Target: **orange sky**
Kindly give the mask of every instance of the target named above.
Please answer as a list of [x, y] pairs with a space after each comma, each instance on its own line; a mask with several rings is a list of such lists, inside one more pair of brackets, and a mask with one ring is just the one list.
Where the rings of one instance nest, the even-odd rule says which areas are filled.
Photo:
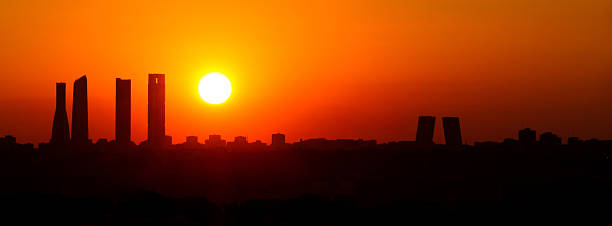
[[[473, 0], [283, 1], [98, 1], [45, 1], [5, 1], [0, 9], [0, 71], [0, 134], [16, 135], [19, 142], [42, 142], [50, 139], [54, 107], [55, 82], [68, 82], [68, 111], [70, 119], [73, 81], [85, 73], [89, 80], [90, 135], [92, 139], [114, 138], [114, 113], [115, 77], [132, 79], [133, 105], [133, 140], [140, 142], [146, 138], [147, 73], [165, 73], [167, 77], [166, 129], [176, 143], [184, 142], [186, 135], [222, 134], [227, 140], [240, 135], [270, 143], [271, 133], [285, 132], [289, 141], [316, 137], [376, 139], [380, 141], [415, 139], [417, 115], [460, 116], [465, 140], [469, 142], [515, 137], [518, 129], [526, 127], [555, 132], [563, 137], [574, 136], [609, 139], [612, 135], [612, 0]], [[212, 71], [224, 73], [233, 83], [233, 94], [225, 104], [208, 105], [198, 97], [197, 83], [201, 76]], [[436, 133], [437, 142], [443, 139], [440, 128]]]

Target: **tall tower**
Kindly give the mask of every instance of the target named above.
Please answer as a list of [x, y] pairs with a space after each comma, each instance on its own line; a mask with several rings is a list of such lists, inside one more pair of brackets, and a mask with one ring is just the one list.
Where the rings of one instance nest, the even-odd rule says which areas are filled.
[[165, 134], [165, 74], [149, 74], [148, 87], [148, 140], [150, 144], [156, 145], [160, 145], [164, 144], [166, 139]]
[[462, 139], [460, 126], [460, 122], [458, 117], [443, 117], [442, 120], [444, 129], [444, 133], [446, 145], [461, 145], [462, 143]]
[[50, 142], [52, 144], [65, 144], [69, 142], [70, 138], [70, 134], [66, 109], [66, 83], [56, 83], [56, 109], [53, 122], [52, 135]]
[[115, 133], [115, 139], [118, 144], [126, 144], [131, 142], [131, 80], [123, 80], [119, 78], [116, 78], [116, 110]]
[[82, 76], [74, 82], [73, 98], [72, 121], [72, 142], [75, 143], [84, 144], [89, 142], [88, 133], [88, 113], [87, 90], [87, 80], [86, 76]]
[[435, 117], [431, 116], [420, 116], [418, 121], [418, 125], [416, 138], [416, 142], [419, 144], [433, 144], [433, 140], [435, 121]]

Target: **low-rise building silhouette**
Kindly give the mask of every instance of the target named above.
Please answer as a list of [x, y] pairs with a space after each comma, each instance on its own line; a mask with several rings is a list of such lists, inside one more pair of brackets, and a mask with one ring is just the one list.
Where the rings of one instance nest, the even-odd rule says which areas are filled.
[[96, 145], [108, 145], [109, 143], [108, 139], [104, 138], [100, 138], [96, 143]]
[[277, 134], [272, 134], [272, 141], [271, 145], [274, 146], [280, 146], [285, 145], [285, 135], [280, 133], [275, 133]]
[[526, 145], [532, 145], [536, 143], [537, 136], [536, 135], [536, 131], [529, 128], [525, 128], [525, 129], [519, 131], [519, 143]]
[[547, 145], [560, 145], [562, 141], [562, 139], [556, 135], [551, 132], [547, 132], [540, 135], [540, 143]]
[[359, 140], [346, 139], [328, 140], [324, 138], [317, 138], [315, 139], [302, 140], [293, 144], [296, 149], [301, 150], [329, 151], [338, 150], [365, 150], [369, 149], [371, 150], [376, 149], [376, 140], [367, 140], [357, 139]]
[[5, 137], [0, 138], [0, 144], [17, 144], [17, 142], [16, 137], [10, 135], [6, 135]]
[[188, 149], [192, 150], [197, 149], [202, 149], [203, 147], [203, 145], [199, 143], [198, 137], [196, 136], [187, 136], [185, 142], [181, 144], [177, 144], [176, 147], [177, 148], [180, 150], [181, 149]]
[[567, 141], [567, 144], [570, 145], [576, 145], [581, 144], [584, 142], [577, 137], [569, 137]]
[[248, 144], [248, 142], [247, 137], [243, 136], [238, 136], [234, 138], [234, 143], [237, 144]]
[[262, 142], [261, 140], [256, 140], [255, 142], [249, 143], [248, 144], [251, 149], [256, 150], [266, 150], [267, 146], [267, 144]]
[[9, 150], [30, 151], [34, 150], [34, 145], [30, 143], [22, 144], [17, 143], [17, 138], [13, 136], [9, 135], [7, 135], [3, 137], [0, 137], [0, 150], [5, 151]]
[[213, 147], [223, 147], [225, 146], [227, 142], [221, 138], [221, 135], [209, 135], [209, 139], [205, 140], [205, 144], [208, 146]]
[[186, 139], [186, 144], [199, 144], [198, 139], [198, 137], [196, 136], [187, 136]]

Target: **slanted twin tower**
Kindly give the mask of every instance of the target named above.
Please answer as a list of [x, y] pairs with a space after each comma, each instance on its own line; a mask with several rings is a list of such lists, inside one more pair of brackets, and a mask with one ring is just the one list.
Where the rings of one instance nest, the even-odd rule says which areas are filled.
[[[460, 121], [458, 117], [443, 117], [442, 120], [446, 145], [454, 145], [452, 146], [462, 145], [462, 138], [461, 134]], [[417, 130], [416, 141], [417, 144], [434, 144], [433, 140], [435, 124], [435, 116], [420, 116], [419, 118]]]
[[[64, 145], [68, 144], [83, 145], [91, 143], [89, 139], [88, 124], [87, 76], [83, 76], [74, 82], [72, 121], [72, 134], [70, 135], [68, 120], [66, 109], [66, 83], [56, 83], [56, 109], [53, 122], [52, 136], [50, 143], [56, 145]], [[165, 74], [149, 74], [148, 117], [148, 133], [149, 139], [145, 142], [152, 145], [165, 145], [171, 143], [171, 138], [165, 135]], [[131, 144], [131, 80], [125, 80], [118, 78], [116, 80], [116, 100], [115, 141], [118, 144]]]

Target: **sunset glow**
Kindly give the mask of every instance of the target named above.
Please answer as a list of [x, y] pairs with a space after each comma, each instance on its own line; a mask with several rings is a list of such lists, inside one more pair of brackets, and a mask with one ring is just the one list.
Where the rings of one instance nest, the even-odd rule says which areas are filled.
[[[186, 136], [220, 134], [230, 138], [244, 135], [270, 143], [270, 131], [285, 131], [288, 141], [314, 137], [375, 139], [381, 142], [415, 138], [416, 116], [421, 115], [457, 116], [465, 120], [464, 137], [468, 143], [514, 136], [514, 131], [527, 127], [555, 132], [563, 137], [580, 136], [604, 139], [612, 137], [612, 118], [608, 116], [612, 109], [612, 2], [608, 0], [429, 1], [425, 0], [405, 1], [280, 1], [276, 0], [238, 4], [234, 1], [64, 1], [10, 1], [0, 9], [0, 50], [3, 73], [0, 77], [0, 134], [13, 134], [19, 141], [36, 143], [49, 141], [56, 82], [67, 82], [67, 110], [72, 108], [72, 81], [83, 75], [88, 76], [90, 135], [93, 140], [114, 137], [115, 77], [132, 79], [132, 137], [137, 144], [147, 139], [147, 74], [166, 73], [166, 132], [174, 137], [174, 142], [184, 142]], [[213, 106], [203, 101], [199, 94], [198, 81], [209, 72], [221, 72], [229, 77], [232, 88], [231, 97], [221, 105]], [[441, 143], [443, 134], [438, 132], [433, 139]]]
[[2, 225], [344, 225], [407, 225], [419, 222], [522, 222], [540, 218], [548, 222], [569, 217], [591, 221], [596, 217], [606, 218], [612, 198], [612, 0], [264, 0], [260, 1], [178, 0], [7, 0], [0, 6], [0, 195], [3, 207]]

